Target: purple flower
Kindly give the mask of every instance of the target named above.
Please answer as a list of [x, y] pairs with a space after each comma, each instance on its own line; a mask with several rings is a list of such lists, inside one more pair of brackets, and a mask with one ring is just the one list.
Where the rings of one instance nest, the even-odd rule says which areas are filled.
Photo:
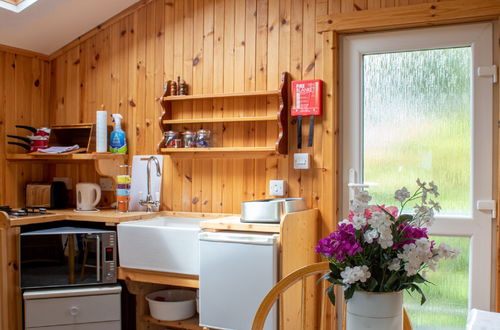
[[334, 257], [337, 261], [342, 262], [348, 256], [352, 256], [362, 251], [361, 243], [356, 240], [355, 230], [352, 224], [341, 223], [337, 230], [331, 233], [328, 237], [321, 239], [316, 247], [316, 252], [327, 258]]
[[410, 244], [415, 243], [416, 240], [422, 238], [428, 238], [427, 232], [427, 228], [424, 228], [414, 227], [408, 224], [407, 222], [403, 222], [398, 226], [398, 230], [400, 230], [402, 234], [402, 241], [398, 242], [393, 245], [393, 249], [397, 249], [402, 246], [406, 244]]

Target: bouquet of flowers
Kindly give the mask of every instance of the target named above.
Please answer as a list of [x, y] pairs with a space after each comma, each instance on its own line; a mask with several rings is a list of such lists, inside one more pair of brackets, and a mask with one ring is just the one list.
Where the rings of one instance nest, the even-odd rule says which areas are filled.
[[[372, 198], [367, 191], [356, 189], [354, 199], [351, 203], [348, 218], [339, 223], [338, 228], [327, 237], [320, 240], [315, 251], [330, 262], [330, 272], [323, 277], [333, 284], [326, 290], [331, 301], [335, 305], [334, 284], [343, 285], [346, 300], [350, 299], [356, 291], [379, 292], [395, 292], [403, 290], [416, 291], [421, 295], [421, 305], [427, 300], [418, 284], [426, 283], [425, 274], [428, 269], [435, 270], [437, 262], [443, 258], [454, 258], [461, 252], [445, 244], [441, 244], [437, 247], [434, 241], [428, 238], [428, 228], [433, 222], [435, 212], [440, 212], [441, 206], [430, 198], [439, 196], [438, 187], [432, 182], [427, 183], [417, 180], [418, 189], [412, 194], [404, 187], [396, 191], [394, 197], [400, 203], [400, 207], [380, 205], [368, 205]], [[402, 214], [404, 207], [411, 201], [417, 201], [412, 214]]]

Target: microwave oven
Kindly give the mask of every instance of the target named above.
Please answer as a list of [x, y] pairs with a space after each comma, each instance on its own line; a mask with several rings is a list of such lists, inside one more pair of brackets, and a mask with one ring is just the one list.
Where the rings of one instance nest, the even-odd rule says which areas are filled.
[[73, 227], [60, 227], [24, 232], [20, 234], [20, 283], [22, 289], [81, 286], [117, 283], [116, 274], [117, 265], [116, 236], [116, 231]]

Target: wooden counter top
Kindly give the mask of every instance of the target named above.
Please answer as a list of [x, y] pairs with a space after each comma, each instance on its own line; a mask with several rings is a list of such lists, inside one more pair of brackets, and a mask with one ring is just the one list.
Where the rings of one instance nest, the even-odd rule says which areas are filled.
[[241, 222], [239, 216], [231, 216], [224, 218], [220, 219], [208, 220], [200, 222], [200, 227], [205, 230], [220, 231], [228, 230], [237, 231], [266, 232], [273, 233], [280, 233], [280, 223], [245, 223]]
[[114, 210], [116, 209], [104, 209], [97, 212], [76, 212], [72, 209], [66, 209], [62, 210], [48, 210], [49, 214], [37, 216], [31, 216], [10, 219], [10, 226], [19, 226], [31, 224], [43, 223], [64, 220], [95, 222], [100, 222], [112, 224], [135, 220], [154, 218], [160, 214], [156, 212], [149, 213], [145, 212], [135, 212], [119, 213]]

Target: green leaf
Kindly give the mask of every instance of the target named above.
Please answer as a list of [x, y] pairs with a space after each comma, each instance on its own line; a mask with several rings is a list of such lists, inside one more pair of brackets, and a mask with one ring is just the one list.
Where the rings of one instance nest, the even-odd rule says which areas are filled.
[[327, 294], [332, 304], [335, 305], [335, 289], [334, 285], [331, 285], [327, 290]]
[[420, 287], [415, 284], [413, 284], [412, 287], [415, 290], [421, 295], [421, 305], [422, 305], [426, 302], [426, 298], [423, 292]]
[[372, 292], [373, 292], [373, 291], [378, 284], [378, 282], [375, 278], [371, 277], [368, 281], [367, 285], [367, 289], [369, 289], [366, 291]]
[[349, 288], [344, 291], [344, 296], [346, 301], [350, 299], [353, 295], [355, 291], [355, 286], [350, 286]]
[[426, 279], [423, 278], [420, 274], [416, 274], [414, 278], [414, 282], [417, 283], [423, 283], [427, 282]]
[[398, 279], [399, 275], [397, 272], [393, 272], [391, 276], [389, 277], [384, 286], [385, 289], [389, 289], [394, 283], [397, 279]]

